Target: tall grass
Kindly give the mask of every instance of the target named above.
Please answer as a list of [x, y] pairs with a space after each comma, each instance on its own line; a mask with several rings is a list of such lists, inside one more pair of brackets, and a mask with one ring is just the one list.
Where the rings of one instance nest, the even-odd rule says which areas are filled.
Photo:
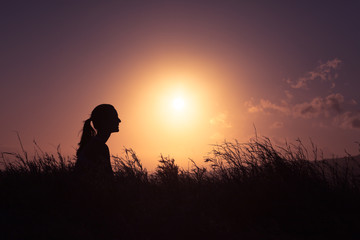
[[1, 152], [2, 166], [3, 170], [0, 172], [3, 174], [30, 174], [32, 175], [53, 174], [57, 172], [67, 172], [72, 171], [75, 162], [74, 158], [67, 157], [62, 154], [60, 146], [58, 146], [56, 154], [50, 154], [42, 150], [34, 140], [35, 151], [32, 157], [26, 152], [21, 143], [22, 153], [10, 152]]
[[269, 181], [277, 179], [279, 181], [297, 181], [300, 183], [308, 182], [326, 185], [331, 188], [344, 188], [359, 191], [360, 182], [360, 159], [347, 153], [346, 156], [340, 159], [324, 159], [322, 154], [311, 141], [311, 150], [306, 148], [302, 141], [298, 139], [295, 144], [290, 144], [286, 143], [285, 146], [274, 146], [271, 142], [269, 138], [255, 138], [246, 143], [232, 142], [225, 142], [221, 144], [214, 145], [211, 155], [205, 159], [206, 163], [210, 164], [212, 170], [210, 173], [212, 180], [223, 182], [238, 182]]
[[[112, 156], [112, 166], [116, 180], [157, 184], [177, 184], [182, 182], [207, 183], [226, 183], [230, 182], [243, 183], [269, 179], [274, 177], [285, 180], [295, 179], [320, 182], [330, 187], [338, 187], [359, 190], [360, 182], [360, 162], [357, 156], [353, 156], [348, 153], [341, 159], [324, 159], [322, 152], [312, 142], [310, 151], [299, 138], [295, 144], [286, 144], [282, 146], [274, 146], [269, 138], [261, 138], [255, 137], [244, 143], [240, 143], [236, 140], [232, 142], [226, 141], [220, 144], [212, 145], [213, 149], [204, 160], [204, 164], [200, 165], [191, 159], [191, 170], [185, 170], [178, 166], [173, 158], [161, 155], [156, 170], [151, 174], [143, 166], [134, 150], [125, 148], [123, 156]], [[8, 152], [1, 152], [2, 174], [52, 174], [56, 172], [73, 172], [75, 157], [65, 157], [61, 152], [60, 146], [58, 146], [56, 154], [50, 154], [42, 150], [34, 140], [35, 151], [32, 157], [25, 151], [19, 138], [22, 153]]]
[[[312, 142], [309, 149], [299, 140], [292, 144], [277, 147], [267, 138], [255, 137], [245, 144], [234, 141], [213, 145], [213, 149], [201, 164], [191, 160], [191, 168], [186, 170], [177, 165], [173, 158], [161, 156], [154, 172], [147, 172], [133, 149], [124, 149], [123, 156], [112, 156], [114, 180], [99, 188], [78, 181], [74, 171], [74, 158], [64, 157], [59, 148], [56, 154], [47, 154], [34, 142], [36, 151], [32, 158], [22, 147], [22, 153], [10, 153], [4, 152], [1, 156], [4, 168], [0, 173], [1, 202], [0, 207], [4, 217], [0, 218], [0, 224], [9, 239], [19, 239], [43, 235], [48, 238], [56, 234], [63, 237], [74, 236], [78, 238], [98, 238], [109, 237], [117, 239], [126, 238], [136, 239], [142, 238], [157, 239], [161, 236], [174, 239], [194, 237], [201, 238], [210, 237], [234, 239], [240, 237], [244, 239], [319, 239], [337, 236], [346, 239], [356, 239], [360, 236], [358, 215], [360, 214], [360, 161], [358, 157], [348, 154], [342, 159], [323, 159], [322, 154]], [[19, 234], [19, 227], [26, 230]]]

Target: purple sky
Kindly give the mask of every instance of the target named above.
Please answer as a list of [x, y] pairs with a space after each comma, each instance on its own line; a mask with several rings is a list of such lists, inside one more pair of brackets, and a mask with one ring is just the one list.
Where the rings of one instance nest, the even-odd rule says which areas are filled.
[[[120, 154], [122, 146], [131, 147], [141, 156], [146, 157], [145, 164], [156, 160], [160, 153], [177, 157], [198, 157], [206, 153], [201, 146], [221, 141], [225, 139], [245, 141], [254, 135], [253, 123], [261, 135], [272, 138], [275, 143], [292, 142], [299, 137], [306, 141], [310, 138], [329, 155], [334, 154], [343, 155], [345, 149], [354, 154], [359, 154], [355, 141], [360, 141], [360, 66], [360, 1], [260, 1], [52, 1], [13, 1], [1, 4], [0, 11], [1, 40], [0, 103], [1, 118], [0, 133], [0, 151], [15, 151], [19, 148], [15, 131], [19, 132], [28, 151], [32, 149], [32, 140], [36, 139], [44, 149], [51, 151], [60, 143], [65, 154], [74, 154], [82, 124], [96, 105], [102, 103], [112, 103], [118, 110], [123, 121], [119, 134], [108, 143], [112, 152]], [[152, 111], [145, 96], [153, 86], [157, 86], [157, 80], [150, 73], [170, 70], [174, 72], [201, 72], [212, 77], [192, 80], [197, 90], [192, 89], [193, 93], [199, 89], [212, 97], [206, 106], [202, 104], [201, 133], [203, 137], [187, 147], [184, 138], [197, 134], [193, 128], [189, 134], [178, 140], [173, 147], [161, 144], [168, 141], [151, 132]], [[183, 155], [171, 154], [176, 147], [183, 149]], [[150, 144], [153, 151], [145, 148]], [[167, 134], [166, 138], [177, 138]]]

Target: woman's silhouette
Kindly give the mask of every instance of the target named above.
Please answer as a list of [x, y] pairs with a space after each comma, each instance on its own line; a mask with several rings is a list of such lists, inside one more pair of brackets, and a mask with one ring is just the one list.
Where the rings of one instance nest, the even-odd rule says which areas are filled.
[[81, 139], [79, 143], [79, 147], [77, 151], [77, 160], [75, 166], [76, 172], [80, 175], [89, 177], [94, 181], [111, 179], [113, 176], [113, 172], [111, 167], [109, 150], [106, 143], [112, 132], [119, 132], [119, 124], [121, 121], [118, 117], [116, 109], [111, 104], [101, 104], [94, 108], [89, 119], [87, 119], [84, 123]]

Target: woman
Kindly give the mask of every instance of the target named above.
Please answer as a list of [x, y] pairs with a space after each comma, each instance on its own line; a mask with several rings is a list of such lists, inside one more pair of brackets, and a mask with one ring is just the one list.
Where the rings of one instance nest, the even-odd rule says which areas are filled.
[[84, 123], [82, 134], [77, 153], [77, 159], [75, 167], [77, 174], [84, 175], [92, 178], [96, 181], [103, 179], [104, 180], [111, 179], [113, 176], [113, 172], [111, 167], [109, 150], [106, 143], [112, 132], [119, 132], [119, 124], [121, 121], [118, 117], [116, 109], [111, 104], [101, 104], [94, 108], [89, 119], [87, 119]]

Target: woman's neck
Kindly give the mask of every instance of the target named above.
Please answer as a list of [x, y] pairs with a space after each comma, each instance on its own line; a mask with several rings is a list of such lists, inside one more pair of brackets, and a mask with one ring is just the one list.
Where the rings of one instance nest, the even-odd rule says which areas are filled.
[[106, 143], [109, 138], [111, 134], [112, 133], [107, 132], [99, 131], [96, 136], [96, 137], [105, 143]]

